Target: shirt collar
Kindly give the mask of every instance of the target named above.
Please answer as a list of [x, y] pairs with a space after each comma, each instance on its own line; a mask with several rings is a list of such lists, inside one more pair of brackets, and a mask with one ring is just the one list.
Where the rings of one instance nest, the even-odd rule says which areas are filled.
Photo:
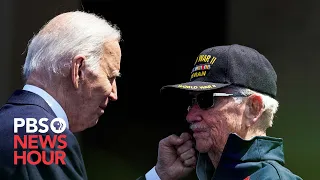
[[198, 156], [196, 168], [196, 174], [199, 180], [208, 180], [212, 178], [215, 171], [215, 168], [212, 163], [207, 153], [199, 153]]
[[26, 84], [23, 88], [23, 90], [24, 90], [35, 93], [36, 94], [43, 98], [46, 102], [51, 108], [55, 114], [58, 118], [62, 118], [66, 123], [67, 128], [69, 129], [69, 125], [67, 116], [65, 112], [58, 102], [49, 94], [47, 92], [40, 88], [33, 85]]

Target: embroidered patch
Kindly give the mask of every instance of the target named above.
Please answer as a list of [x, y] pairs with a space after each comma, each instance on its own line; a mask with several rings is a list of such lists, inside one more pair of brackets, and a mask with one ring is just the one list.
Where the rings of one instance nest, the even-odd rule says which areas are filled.
[[211, 67], [211, 65], [200, 65], [196, 66], [193, 68], [191, 73], [196, 72], [194, 71], [205, 70], [209, 70]]
[[212, 65], [216, 60], [217, 58], [213, 56], [209, 55], [208, 55], [203, 54], [198, 56], [194, 64], [194, 67], [191, 72], [191, 79], [190, 77], [191, 81], [193, 78], [206, 76], [208, 70], [209, 71], [211, 69]]

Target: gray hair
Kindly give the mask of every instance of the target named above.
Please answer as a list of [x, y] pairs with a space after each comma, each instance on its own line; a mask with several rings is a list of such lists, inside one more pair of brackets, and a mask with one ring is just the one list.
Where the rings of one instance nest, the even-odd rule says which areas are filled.
[[57, 16], [47, 23], [31, 40], [28, 46], [28, 50], [24, 65], [23, 66], [23, 76], [26, 80], [33, 71], [41, 71], [47, 74], [49, 78], [54, 74], [65, 76], [67, 76], [70, 71], [72, 59], [78, 54], [82, 54], [87, 58], [86, 65], [93, 70], [96, 70], [99, 66], [99, 61], [101, 57], [104, 43], [115, 40], [121, 41], [121, 33], [119, 29], [104, 19], [94, 14], [79, 11], [75, 11], [62, 14]]
[[[272, 127], [273, 123], [274, 116], [277, 111], [279, 106], [279, 102], [273, 98], [268, 95], [263, 94], [252, 90], [250, 89], [236, 86], [232, 86], [229, 88], [233, 91], [232, 92], [247, 96], [254, 94], [256, 94], [262, 97], [263, 106], [263, 111], [264, 111], [261, 117], [262, 118], [262, 122], [260, 125], [260, 127], [264, 129], [264, 130], [270, 127]], [[237, 103], [241, 103], [243, 99], [242, 97], [234, 97], [234, 99]]]

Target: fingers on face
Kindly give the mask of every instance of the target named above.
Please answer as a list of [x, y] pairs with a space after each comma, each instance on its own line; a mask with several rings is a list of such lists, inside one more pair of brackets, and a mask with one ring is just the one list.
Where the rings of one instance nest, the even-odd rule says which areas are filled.
[[168, 137], [163, 139], [163, 140], [159, 142], [163, 144], [164, 144], [168, 146], [173, 146], [171, 145], [179, 146], [184, 143], [191, 139], [191, 135], [187, 133], [182, 133], [179, 138], [177, 135], [173, 134], [169, 136]]
[[189, 141], [187, 140], [191, 139], [191, 135], [188, 133], [185, 132], [181, 134], [180, 137], [184, 142]]
[[185, 166], [195, 166], [196, 164], [196, 152], [192, 146], [192, 141], [190, 140], [186, 142], [179, 147], [177, 148], [177, 152], [179, 156], [181, 161], [182, 161]]
[[173, 146], [173, 147], [175, 146], [179, 146], [183, 143], [182, 139], [177, 136], [173, 134], [174, 135], [171, 135], [161, 140], [159, 144], [162, 145], [170, 147]]
[[183, 161], [184, 165], [189, 167], [193, 167], [193, 169], [196, 165], [196, 160], [197, 160], [195, 156], [193, 156], [193, 157]]
[[186, 160], [191, 158], [195, 156], [195, 150], [192, 148], [187, 151], [181, 154], [180, 157], [182, 160]]
[[177, 154], [180, 155], [186, 152], [191, 149], [193, 149], [192, 146], [193, 145], [191, 140], [187, 140], [189, 141], [184, 142], [182, 145], [177, 148]]

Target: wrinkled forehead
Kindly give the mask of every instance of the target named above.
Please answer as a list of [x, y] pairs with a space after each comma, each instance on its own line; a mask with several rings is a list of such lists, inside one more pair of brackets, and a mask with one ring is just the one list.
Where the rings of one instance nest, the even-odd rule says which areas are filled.
[[104, 53], [115, 57], [117, 58], [117, 61], [120, 61], [122, 55], [121, 52], [121, 48], [119, 43], [118, 40], [111, 40], [113, 41], [108, 41], [104, 43]]
[[116, 41], [113, 41], [105, 43], [104, 48], [104, 56], [106, 57], [105, 61], [106, 65], [107, 68], [109, 73], [112, 74], [116, 75], [119, 74], [121, 57], [121, 50], [118, 42]]

